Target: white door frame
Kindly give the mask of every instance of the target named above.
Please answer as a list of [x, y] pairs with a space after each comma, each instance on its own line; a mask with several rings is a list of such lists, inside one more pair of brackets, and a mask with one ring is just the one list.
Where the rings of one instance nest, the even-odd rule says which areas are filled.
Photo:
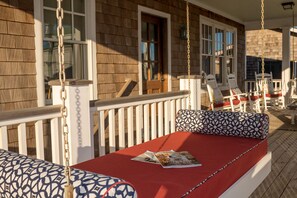
[[[168, 73], [168, 91], [172, 91], [172, 87], [171, 76], [172, 72], [171, 63], [171, 18], [170, 14], [156, 10], [146, 7], [138, 5], [138, 61], [139, 81], [139, 95], [142, 95], [143, 93], [143, 88], [142, 83], [143, 85], [142, 74], [142, 68], [141, 49], [141, 14], [144, 13], [157, 16], [163, 18], [165, 18], [167, 21], [167, 46], [168, 52], [167, 50], [167, 55], [168, 63], [167, 61]], [[164, 65], [165, 67], [167, 66], [165, 65]]]

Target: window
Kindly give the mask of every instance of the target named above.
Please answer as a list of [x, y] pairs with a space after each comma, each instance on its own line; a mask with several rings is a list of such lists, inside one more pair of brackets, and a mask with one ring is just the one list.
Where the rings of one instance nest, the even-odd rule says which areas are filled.
[[236, 60], [235, 62], [236, 56], [236, 30], [233, 28], [212, 20], [201, 17], [201, 37], [200, 35], [201, 41], [201, 69], [203, 73], [215, 75], [218, 83], [222, 84], [226, 84], [226, 78], [227, 74], [236, 72]]
[[211, 64], [213, 61], [213, 54], [212, 45], [213, 41], [212, 32], [212, 27], [204, 24], [202, 26], [202, 72], [203, 70], [206, 74], [210, 74], [211, 73], [210, 68], [211, 68]]
[[[66, 78], [84, 79], [88, 79], [87, 56], [86, 25], [85, 0], [65, 0], [61, 3], [64, 10], [63, 26], [64, 28], [64, 44], [65, 50], [64, 54], [65, 58], [65, 66]], [[51, 99], [51, 93], [50, 88], [48, 85], [48, 81], [55, 79], [58, 79], [59, 75], [58, 54], [58, 48], [57, 31], [56, 8], [57, 0], [44, 0], [43, 3], [43, 60], [45, 84], [45, 88], [47, 103], [50, 103]]]

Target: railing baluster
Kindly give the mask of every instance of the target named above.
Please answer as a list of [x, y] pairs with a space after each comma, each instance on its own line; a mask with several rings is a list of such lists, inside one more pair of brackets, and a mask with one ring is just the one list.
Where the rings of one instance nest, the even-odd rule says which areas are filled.
[[119, 128], [119, 148], [121, 149], [125, 148], [125, 123], [124, 108], [120, 108], [118, 112], [118, 116]]
[[149, 131], [150, 133], [149, 122], [149, 104], [145, 104], [144, 107], [144, 142], [146, 142], [150, 140], [150, 136]]
[[176, 114], [181, 108], [181, 99], [177, 99], [176, 102]]
[[137, 105], [136, 108], [136, 144], [141, 144], [142, 142], [142, 128], [143, 124], [142, 113], [142, 105]]
[[171, 100], [170, 102], [171, 106], [170, 110], [171, 114], [170, 113], [171, 117], [171, 122], [170, 133], [175, 132], [175, 120], [176, 114], [175, 105], [176, 107], [175, 102], [175, 100]]
[[26, 130], [26, 123], [22, 123], [18, 125], [18, 137], [19, 149], [19, 153], [25, 155], [27, 155], [27, 145]]
[[40, 159], [44, 160], [44, 145], [43, 130], [44, 132], [43, 127], [43, 121], [41, 120], [36, 122], [35, 123], [35, 131], [36, 147], [36, 154], [38, 159]]
[[55, 163], [62, 165], [63, 164], [62, 160], [61, 139], [61, 123], [59, 118], [52, 118], [50, 122], [51, 134], [52, 158], [52, 162]]
[[112, 109], [108, 111], [109, 125], [109, 144], [110, 152], [114, 152], [116, 150], [115, 135], [115, 111], [116, 110]]
[[162, 137], [163, 135], [163, 102], [159, 102], [158, 105], [158, 137]]
[[133, 106], [129, 107], [128, 108], [128, 147], [130, 147], [134, 145], [134, 130], [133, 123], [134, 125], [133, 121], [134, 117], [133, 119]]
[[182, 104], [181, 105], [182, 109], [186, 109], [186, 105], [187, 99], [186, 98], [182, 98]]
[[98, 134], [99, 142], [99, 156], [102, 156], [106, 154], [105, 141], [105, 120], [104, 111], [100, 111], [98, 117], [99, 127], [98, 131], [99, 129], [99, 136]]
[[170, 119], [170, 114], [169, 101], [165, 101], [165, 105], [164, 103], [165, 108], [164, 115], [165, 119], [164, 123], [165, 121], [165, 135], [168, 135], [170, 130], [169, 131], [170, 121], [169, 117]]
[[152, 103], [151, 108], [151, 138], [154, 139], [157, 137], [157, 118], [156, 107], [156, 103]]
[[8, 141], [7, 130], [7, 126], [4, 126], [0, 127], [0, 148], [6, 150], [8, 150]]

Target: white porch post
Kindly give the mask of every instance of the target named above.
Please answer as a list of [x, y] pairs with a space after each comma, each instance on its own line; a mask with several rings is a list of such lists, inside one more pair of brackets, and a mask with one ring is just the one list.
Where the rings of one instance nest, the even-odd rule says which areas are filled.
[[285, 104], [287, 104], [288, 100], [288, 91], [289, 89], [288, 84], [290, 80], [290, 27], [283, 27], [282, 30], [282, 70], [282, 93], [285, 97]]
[[[190, 78], [190, 86], [191, 104], [191, 109], [194, 110], [200, 110], [201, 108], [201, 79], [202, 77], [198, 75], [191, 75]], [[189, 88], [188, 86], [189, 82], [187, 74], [182, 76], [178, 76], [178, 78], [180, 81], [180, 90], [188, 90]]]
[[[90, 108], [89, 104], [90, 90], [90, 85], [91, 81], [81, 80], [70, 80], [66, 82], [65, 87], [67, 94], [65, 105], [66, 105], [68, 114], [67, 118], [67, 122], [69, 129], [69, 137], [70, 159], [70, 165], [72, 165], [94, 158], [93, 132], [90, 127]], [[53, 105], [61, 104], [60, 93], [60, 82], [56, 80], [57, 81], [51, 81], [49, 85], [52, 85], [53, 93]]]

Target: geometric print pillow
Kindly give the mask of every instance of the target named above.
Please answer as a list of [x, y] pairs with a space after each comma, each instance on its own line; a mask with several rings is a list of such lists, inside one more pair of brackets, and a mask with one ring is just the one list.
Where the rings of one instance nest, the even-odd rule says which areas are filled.
[[195, 132], [205, 134], [217, 135], [232, 136], [244, 137], [251, 138], [264, 139], [268, 136], [269, 126], [269, 119], [268, 115], [256, 113], [238, 112], [215, 111], [195, 110], [180, 110], [177, 114], [176, 121], [176, 131], [182, 131]]
[[[0, 149], [0, 197], [39, 198], [49, 198], [47, 197], [63, 198], [64, 190], [63, 188], [66, 182], [64, 175], [64, 168], [65, 167], [41, 160], [36, 159], [32, 159], [26, 156]], [[113, 177], [98, 174], [76, 169], [71, 169], [71, 179], [74, 189], [74, 197], [85, 198], [102, 197], [109, 198], [113, 197], [128, 198], [137, 197], [134, 187], [124, 180]]]

